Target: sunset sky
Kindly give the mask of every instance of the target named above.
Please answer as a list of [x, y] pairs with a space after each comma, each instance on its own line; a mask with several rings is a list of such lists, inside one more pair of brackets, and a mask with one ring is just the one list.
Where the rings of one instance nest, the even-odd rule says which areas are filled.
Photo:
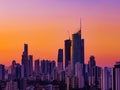
[[34, 59], [45, 59], [56, 60], [57, 58], [57, 52], [58, 48], [64, 48], [64, 40], [69, 38], [68, 31], [69, 31], [71, 37], [73, 33], [74, 33], [79, 30], [80, 24], [80, 17], [82, 20], [82, 36], [85, 40], [85, 61], [87, 64], [90, 56], [90, 55], [94, 55], [96, 59], [97, 65], [102, 66], [110, 66], [114, 65], [115, 62], [120, 60], [120, 0], [0, 0], [0, 63], [5, 65], [8, 66], [10, 65], [12, 60], [14, 59], [18, 62], [21, 63], [21, 56], [23, 51], [23, 47], [24, 43], [28, 43], [29, 45], [29, 54], [30, 54], [34, 55]]

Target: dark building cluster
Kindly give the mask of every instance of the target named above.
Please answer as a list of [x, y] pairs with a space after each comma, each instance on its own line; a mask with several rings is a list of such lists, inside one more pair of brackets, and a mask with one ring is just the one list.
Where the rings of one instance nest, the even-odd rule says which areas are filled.
[[64, 41], [64, 49], [58, 49], [58, 56], [57, 60], [39, 60], [41, 59], [34, 60], [33, 55], [29, 55], [28, 52], [28, 44], [24, 44], [24, 50], [22, 54], [21, 60], [21, 64], [18, 63], [14, 60], [13, 60], [11, 65], [7, 70], [4, 65], [0, 64], [0, 90], [120, 90], [120, 62], [116, 62], [116, 63], [113, 68], [105, 67], [103, 68], [96, 65], [96, 61], [94, 56], [90, 56], [90, 58], [87, 64], [85, 64], [84, 53], [84, 40], [81, 36], [81, 28], [79, 31], [73, 34], [72, 35], [72, 41], [70, 38]]

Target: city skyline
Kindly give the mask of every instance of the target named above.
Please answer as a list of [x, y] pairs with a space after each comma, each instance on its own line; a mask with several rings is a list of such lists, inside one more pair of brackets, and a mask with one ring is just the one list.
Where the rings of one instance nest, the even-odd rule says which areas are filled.
[[[63, 49], [58, 49], [58, 56], [57, 62], [48, 60], [44, 60], [36, 59], [37, 60], [33, 61], [33, 55], [29, 55], [29, 46], [28, 44], [24, 44], [24, 48], [23, 53], [21, 56], [21, 64], [13, 60], [10, 67], [7, 69], [6, 70], [5, 65], [1, 64], [0, 65], [0, 89], [3, 90], [38, 90], [36, 89], [43, 90], [41, 89], [50, 90], [96, 90], [109, 90], [107, 89], [114, 90], [119, 90], [120, 78], [119, 76], [120, 72], [120, 62], [116, 62], [116, 64], [114, 64], [114, 67], [100, 67], [96, 65], [97, 63], [94, 56], [90, 56], [89, 58], [89, 62], [85, 64], [84, 61], [84, 45], [83, 38], [81, 38], [82, 32], [81, 34], [81, 30], [76, 33], [74, 33], [72, 37], [73, 37], [71, 41], [72, 41], [72, 45], [68, 44], [64, 46], [68, 49], [70, 45], [73, 49], [73, 55], [69, 56], [71, 57], [74, 58], [69, 61], [69, 59], [66, 60], [69, 62], [67, 66], [64, 66], [63, 63]], [[71, 51], [72, 50], [68, 51], [67, 51], [66, 55], [70, 55], [69, 54]], [[33, 81], [34, 83], [34, 84], [32, 83]], [[75, 57], [76, 55], [76, 59]]]
[[[34, 55], [29, 54], [29, 45], [25, 43], [24, 46], [23, 52], [21, 56], [21, 64], [14, 60], [11, 62], [11, 66], [9, 68], [5, 68], [5, 65], [1, 64], [0, 65], [0, 89], [3, 90], [43, 90], [41, 89], [50, 90], [119, 90], [120, 88], [119, 83], [120, 85], [120, 76], [119, 78], [120, 72], [120, 62], [116, 62], [116, 64], [114, 64], [114, 67], [106, 67], [108, 66], [102, 67], [98, 66], [94, 55], [89, 57], [89, 61], [88, 63], [84, 63], [84, 40], [85, 40], [82, 36], [82, 31], [81, 27], [80, 30], [72, 35], [72, 40], [68, 39], [67, 41], [65, 40], [64, 44], [65, 52], [65, 61], [63, 59], [64, 55], [63, 51], [64, 49], [58, 48], [57, 62], [53, 60], [52, 61], [48, 60], [45, 60], [35, 59], [35, 61], [33, 61], [34, 59]], [[63, 65], [64, 63], [65, 62], [65, 65]], [[72, 50], [70, 49], [71, 47], [72, 49]], [[72, 54], [72, 55], [70, 54], [71, 52]], [[66, 57], [67, 55], [67, 59]]]
[[57, 52], [58, 48], [64, 48], [64, 40], [68, 39], [69, 38], [68, 31], [70, 32], [70, 38], [72, 38], [71, 35], [72, 34], [79, 30], [79, 26], [80, 17], [82, 20], [82, 36], [85, 40], [85, 63], [88, 63], [89, 57], [92, 55], [94, 55], [96, 59], [97, 64], [101, 66], [113, 66], [115, 61], [119, 61], [120, 57], [119, 54], [120, 52], [119, 33], [120, 25], [119, 27], [120, 20], [119, 13], [120, 15], [119, 6], [120, 1], [114, 0], [116, 1], [109, 0], [109, 2], [107, 1], [94, 1], [96, 0], [88, 1], [75, 1], [69, 0], [69, 4], [67, 1], [58, 1], [58, 2], [54, 0], [50, 1], [49, 0], [43, 1], [44, 0], [38, 1], [32, 1], [30, 0], [29, 2], [25, 1], [0, 1], [0, 11], [1, 13], [0, 17], [1, 21], [0, 22], [0, 38], [1, 43], [0, 48], [0, 63], [8, 66], [10, 65], [12, 60], [14, 59], [18, 62], [20, 63], [21, 59], [21, 53], [23, 50], [22, 46], [24, 43], [28, 43], [30, 48], [29, 50], [29, 54], [35, 55], [34, 59], [45, 59], [56, 60], [57, 62]]

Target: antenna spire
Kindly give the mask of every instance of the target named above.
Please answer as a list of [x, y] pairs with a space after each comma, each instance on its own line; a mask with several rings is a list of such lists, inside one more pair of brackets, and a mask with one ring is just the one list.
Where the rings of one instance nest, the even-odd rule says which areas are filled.
[[80, 20], [80, 32], [82, 27], [81, 17]]
[[80, 20], [80, 29], [79, 32], [78, 30], [79, 34], [81, 34], [82, 23], [81, 22], [81, 17]]

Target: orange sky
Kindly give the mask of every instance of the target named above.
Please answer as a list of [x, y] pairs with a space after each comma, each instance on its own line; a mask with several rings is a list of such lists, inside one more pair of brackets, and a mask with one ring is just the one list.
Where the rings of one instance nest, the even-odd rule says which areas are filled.
[[69, 31], [71, 35], [76, 32], [79, 28], [79, 24], [80, 16], [82, 19], [82, 35], [85, 40], [85, 62], [87, 63], [89, 59], [90, 55], [94, 55], [96, 58], [97, 64], [101, 66], [111, 66], [117, 61], [120, 59], [120, 44], [119, 40], [120, 36], [120, 16], [119, 5], [117, 1], [115, 2], [111, 1], [109, 2], [105, 2], [101, 1], [97, 2], [95, 0], [91, 0], [95, 2], [83, 1], [77, 1], [75, 0], [74, 2], [71, 0], [68, 4], [67, 1], [60, 1], [56, 2], [55, 0], [50, 1], [46, 0], [48, 3], [42, 0], [40, 1], [34, 1], [30, 0], [29, 2], [25, 1], [17, 1], [13, 0], [13, 2], [0, 1], [0, 55], [0, 63], [3, 64], [10, 65], [12, 60], [14, 59], [18, 62], [21, 62], [21, 55], [23, 51], [23, 44], [28, 42], [29, 46], [29, 54], [30, 54], [34, 55], [34, 59], [45, 59], [56, 60], [57, 58], [57, 52], [58, 48], [64, 48], [64, 40], [68, 38], [68, 34], [67, 31]]

